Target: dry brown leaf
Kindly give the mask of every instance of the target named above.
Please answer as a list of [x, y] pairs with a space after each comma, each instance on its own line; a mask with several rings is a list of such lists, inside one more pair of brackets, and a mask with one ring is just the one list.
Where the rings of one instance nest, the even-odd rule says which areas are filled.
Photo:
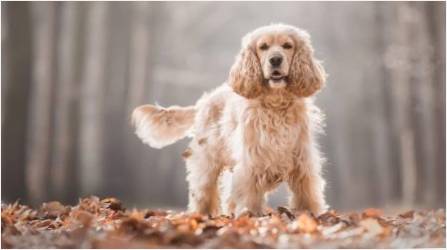
[[296, 218], [290, 210], [285, 207], [283, 207], [279, 206], [277, 209], [280, 214], [286, 214], [286, 215], [290, 220], [294, 220]]
[[70, 214], [73, 218], [81, 223], [84, 227], [88, 227], [91, 223], [94, 217], [94, 215], [87, 211], [79, 210], [75, 210]]
[[106, 205], [105, 207], [111, 209], [115, 211], [123, 211], [122, 203], [118, 199], [111, 197], [110, 197], [102, 200], [100, 201]]
[[365, 219], [366, 217], [377, 218], [383, 216], [383, 211], [379, 209], [373, 208], [368, 208], [363, 211], [362, 215]]
[[383, 227], [379, 224], [377, 220], [373, 218], [369, 218], [362, 220], [359, 224], [370, 233], [373, 235], [379, 235], [383, 233], [384, 231]]
[[293, 221], [291, 227], [292, 231], [297, 232], [312, 233], [316, 231], [317, 229], [317, 223], [315, 219], [310, 216], [306, 213], [302, 213], [294, 222]]
[[400, 217], [407, 219], [412, 219], [414, 215], [415, 212], [413, 210], [409, 210], [411, 211], [408, 211], [404, 213], [399, 214], [399, 218]]

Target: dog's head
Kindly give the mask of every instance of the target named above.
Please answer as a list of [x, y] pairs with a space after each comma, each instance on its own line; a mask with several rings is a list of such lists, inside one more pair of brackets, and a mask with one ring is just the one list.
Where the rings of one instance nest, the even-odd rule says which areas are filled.
[[229, 77], [229, 83], [237, 93], [247, 98], [255, 98], [259, 96], [264, 92], [273, 89], [285, 88], [299, 97], [307, 97], [312, 95], [325, 84], [326, 74], [320, 63], [314, 58], [309, 33], [292, 26], [280, 24], [276, 24], [259, 28], [248, 34], [242, 40], [242, 48], [234, 64], [231, 69]]

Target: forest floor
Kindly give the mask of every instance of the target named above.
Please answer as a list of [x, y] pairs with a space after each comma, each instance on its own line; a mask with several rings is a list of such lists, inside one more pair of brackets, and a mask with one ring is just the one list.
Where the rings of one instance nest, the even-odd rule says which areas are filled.
[[369, 209], [356, 213], [339, 213], [332, 211], [316, 216], [310, 213], [301, 211], [292, 211], [281, 206], [262, 217], [253, 217], [249, 213], [235, 218], [224, 216], [211, 217], [199, 214], [158, 210], [149, 210], [125, 209], [119, 200], [112, 198], [100, 199], [96, 197], [89, 197], [80, 200], [76, 206], [65, 206], [58, 202], [43, 203], [39, 209], [33, 209], [18, 203], [1, 205], [1, 248], [8, 248], [415, 248], [446, 247], [445, 209], [433, 210], [410, 211], [393, 216], [385, 216], [380, 209]]

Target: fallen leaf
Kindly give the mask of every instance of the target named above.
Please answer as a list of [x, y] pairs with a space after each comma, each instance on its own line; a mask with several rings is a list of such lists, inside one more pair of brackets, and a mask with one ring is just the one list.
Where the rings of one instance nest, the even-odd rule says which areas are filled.
[[383, 227], [379, 224], [377, 220], [372, 218], [369, 218], [362, 220], [359, 224], [370, 233], [373, 235], [378, 235], [383, 233], [384, 232]]
[[408, 211], [404, 213], [399, 214], [399, 217], [407, 219], [412, 218], [413, 218], [414, 214], [414, 212], [415, 211], [411, 210], [409, 211]]
[[286, 215], [290, 220], [294, 220], [296, 218], [291, 211], [287, 209], [287, 208], [279, 206], [277, 209], [280, 214], [286, 214]]
[[373, 218], [377, 218], [382, 216], [383, 215], [383, 211], [379, 209], [373, 208], [368, 208], [364, 210], [362, 214], [364, 218], [370, 217]]
[[302, 213], [293, 223], [292, 221], [291, 229], [296, 232], [312, 233], [316, 231], [317, 229], [317, 222], [312, 217], [305, 213]]

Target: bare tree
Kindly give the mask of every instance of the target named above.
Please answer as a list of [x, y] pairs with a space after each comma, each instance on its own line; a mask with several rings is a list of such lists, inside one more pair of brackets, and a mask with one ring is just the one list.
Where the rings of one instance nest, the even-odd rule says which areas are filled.
[[26, 173], [25, 167], [26, 161], [25, 157], [27, 152], [27, 135], [26, 130], [30, 117], [29, 105], [27, 101], [31, 97], [32, 63], [31, 56], [33, 52], [31, 34], [31, 18], [29, 5], [25, 2], [21, 3], [8, 3], [2, 2], [2, 9], [2, 94], [2, 148], [1, 152], [2, 156], [2, 181], [3, 199], [10, 201], [21, 198], [25, 200], [28, 198], [25, 179]]

